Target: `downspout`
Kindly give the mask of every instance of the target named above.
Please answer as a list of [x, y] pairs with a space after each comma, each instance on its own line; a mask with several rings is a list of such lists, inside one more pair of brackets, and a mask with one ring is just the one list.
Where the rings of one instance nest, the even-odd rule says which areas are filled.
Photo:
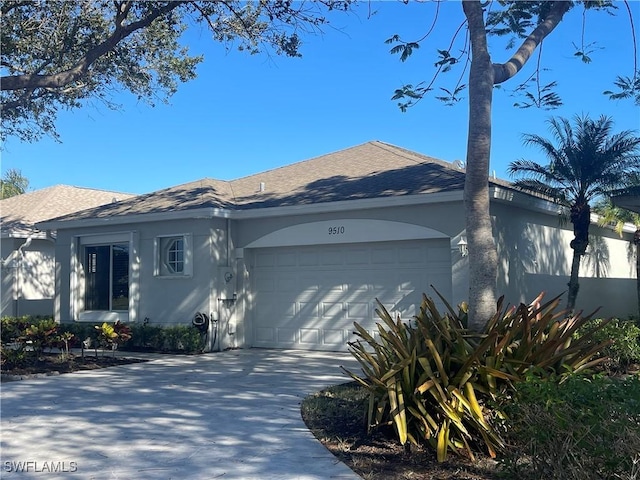
[[[217, 316], [218, 320], [215, 324], [215, 328], [217, 329], [217, 338], [218, 346], [217, 351], [221, 352], [221, 342], [223, 329], [220, 328], [220, 324], [222, 320], [222, 306], [227, 304], [225, 302], [229, 301], [227, 298], [223, 299], [221, 295], [222, 291], [222, 287], [219, 283], [221, 278], [218, 278]], [[230, 258], [232, 245], [231, 244], [231, 219], [226, 217], [226, 239], [225, 268], [231, 268], [231, 260]], [[230, 319], [230, 314], [227, 320], [227, 331]]]
[[227, 217], [226, 222], [226, 237], [227, 242], [226, 251], [226, 267], [230, 268], [231, 266], [230, 256], [231, 252], [231, 219]]

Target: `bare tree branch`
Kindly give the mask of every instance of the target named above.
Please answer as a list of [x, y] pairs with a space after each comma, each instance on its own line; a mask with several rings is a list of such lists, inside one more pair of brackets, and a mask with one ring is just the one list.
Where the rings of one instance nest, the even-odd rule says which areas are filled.
[[523, 67], [540, 44], [557, 26], [561, 21], [564, 15], [571, 8], [571, 2], [565, 1], [556, 1], [544, 21], [538, 25], [524, 41], [513, 56], [505, 63], [499, 64], [493, 63], [494, 75], [494, 84], [499, 84], [508, 80], [517, 74]]

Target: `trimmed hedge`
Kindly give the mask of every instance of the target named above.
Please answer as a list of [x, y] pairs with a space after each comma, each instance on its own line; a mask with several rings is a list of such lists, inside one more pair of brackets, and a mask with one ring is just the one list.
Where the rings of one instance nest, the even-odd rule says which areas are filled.
[[[202, 353], [204, 348], [204, 341], [198, 329], [190, 325], [176, 325], [163, 327], [154, 325], [133, 324], [128, 324], [131, 330], [131, 338], [122, 344], [118, 349], [126, 351], [156, 352], [165, 353], [193, 354]], [[73, 333], [81, 341], [90, 337], [92, 348], [96, 339], [96, 331], [93, 324], [75, 323], [65, 323], [60, 325], [61, 329]]]

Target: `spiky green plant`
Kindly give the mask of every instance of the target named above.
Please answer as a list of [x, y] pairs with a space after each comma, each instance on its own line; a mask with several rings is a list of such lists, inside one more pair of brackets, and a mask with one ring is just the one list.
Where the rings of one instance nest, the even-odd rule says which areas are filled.
[[576, 372], [597, 364], [601, 359], [592, 359], [605, 343], [597, 344], [592, 340], [593, 332], [600, 329], [600, 325], [574, 340], [573, 333], [589, 319], [578, 315], [565, 317], [567, 311], [557, 311], [560, 296], [541, 305], [541, 295], [531, 304], [505, 309], [501, 298], [495, 315], [481, 332], [473, 332], [466, 328], [464, 307], [455, 312], [442, 296], [448, 311], [441, 315], [432, 299], [424, 295], [419, 314], [410, 322], [404, 322], [398, 317], [394, 319], [380, 302], [376, 311], [382, 322], [377, 324], [377, 339], [358, 323], [354, 324], [359, 340], [349, 343], [349, 349], [362, 368], [362, 376], [345, 370], [352, 378], [369, 391], [368, 418], [369, 429], [392, 424], [401, 444], [426, 442], [436, 450], [438, 461], [444, 461], [449, 451], [463, 453], [474, 459], [474, 446], [482, 443], [493, 458], [505, 446], [499, 431], [499, 419], [504, 416], [494, 401], [500, 396], [513, 394], [517, 384], [531, 371], [543, 376]]

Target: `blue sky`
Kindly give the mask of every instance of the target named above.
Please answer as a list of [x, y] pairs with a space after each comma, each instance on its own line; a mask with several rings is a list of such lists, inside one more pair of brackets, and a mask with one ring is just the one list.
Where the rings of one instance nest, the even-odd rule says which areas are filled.
[[[204, 30], [191, 30], [186, 38], [192, 54], [204, 53], [206, 59], [198, 68], [198, 78], [181, 86], [168, 105], [147, 106], [126, 93], [115, 98], [124, 107], [116, 112], [98, 104], [89, 104], [80, 110], [59, 113], [58, 129], [63, 143], [46, 138], [30, 145], [9, 137], [2, 150], [2, 173], [14, 167], [30, 180], [30, 190], [61, 184], [132, 193], [145, 193], [206, 177], [230, 180], [377, 139], [447, 161], [465, 160], [468, 113], [467, 98], [451, 108], [430, 97], [402, 114], [391, 97], [399, 86], [431, 79], [436, 48], [445, 48], [464, 15], [459, 1], [443, 4], [436, 29], [405, 64], [391, 54], [384, 40], [397, 33], [405, 40], [416, 40], [429, 29], [436, 7], [431, 3], [406, 5], [391, 1], [362, 4], [356, 13], [331, 15], [332, 26], [324, 27], [322, 34], [304, 36], [303, 58], [291, 59], [264, 54], [251, 56], [212, 42]], [[506, 93], [531, 73], [534, 64], [494, 93], [492, 169], [499, 178], [509, 179], [506, 169], [511, 160], [527, 158], [546, 163], [537, 150], [522, 146], [522, 133], [536, 133], [549, 137], [546, 121], [551, 116], [572, 117], [577, 114], [613, 116], [616, 130], [640, 129], [640, 110], [630, 101], [611, 101], [601, 94], [620, 75], [630, 76], [634, 65], [631, 32], [623, 3], [615, 18], [599, 12], [587, 15], [584, 44], [591, 44], [593, 63], [586, 65], [574, 56], [574, 45], [581, 42], [582, 9], [573, 9], [544, 44], [544, 84], [556, 80], [564, 106], [553, 111], [514, 108], [515, 98]], [[640, 2], [630, 2], [637, 32], [640, 25]], [[492, 50], [495, 62], [506, 61], [508, 51], [501, 47]], [[447, 87], [456, 82], [450, 73], [441, 85]]]

